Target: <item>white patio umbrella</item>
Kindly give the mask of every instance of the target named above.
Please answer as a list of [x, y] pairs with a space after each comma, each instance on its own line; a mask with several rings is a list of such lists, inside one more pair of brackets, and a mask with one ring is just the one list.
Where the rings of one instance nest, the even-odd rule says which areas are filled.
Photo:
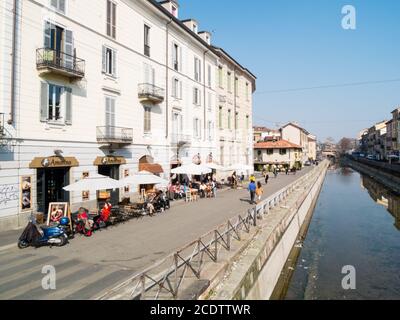
[[94, 174], [89, 177], [82, 179], [77, 182], [62, 188], [66, 191], [72, 192], [91, 191], [107, 190], [114, 189], [122, 188], [123, 186], [120, 181], [109, 178], [109, 177], [98, 174]]
[[192, 163], [192, 164], [185, 165], [172, 170], [171, 173], [174, 174], [197, 175], [202, 175], [211, 173], [212, 171], [213, 170], [208, 167], [203, 165], [197, 165]]
[[157, 176], [149, 172], [145, 171], [142, 171], [134, 175], [130, 176], [129, 176], [125, 178], [120, 181], [124, 186], [131, 185], [149, 185], [156, 184], [156, 185], [160, 184], [164, 185], [168, 185], [168, 181]]
[[228, 170], [224, 167], [220, 165], [213, 163], [209, 163], [205, 164], [205, 166], [211, 169], [219, 171], [226, 171]]

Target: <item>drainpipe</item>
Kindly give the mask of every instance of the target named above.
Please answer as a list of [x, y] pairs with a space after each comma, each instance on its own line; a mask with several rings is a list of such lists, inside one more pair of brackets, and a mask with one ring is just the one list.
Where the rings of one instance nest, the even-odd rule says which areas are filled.
[[166, 97], [166, 134], [165, 136], [167, 140], [169, 136], [169, 26], [172, 22], [173, 20], [171, 17], [169, 21], [166, 25], [166, 93], [165, 91]]
[[11, 70], [11, 87], [10, 102], [11, 100], [10, 107], [10, 111], [8, 123], [10, 125], [14, 124], [15, 105], [16, 103], [15, 98], [16, 76], [16, 58], [17, 36], [17, 10], [18, 0], [14, 0], [13, 3], [13, 21], [12, 44], [12, 50], [11, 57], [12, 55]]

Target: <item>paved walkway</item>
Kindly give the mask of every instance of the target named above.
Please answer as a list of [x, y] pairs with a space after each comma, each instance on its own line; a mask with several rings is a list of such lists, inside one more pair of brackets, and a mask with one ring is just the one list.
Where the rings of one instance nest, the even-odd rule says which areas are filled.
[[[127, 277], [141, 270], [216, 227], [250, 208], [248, 192], [244, 190], [229, 190], [218, 193], [217, 199], [203, 199], [190, 204], [181, 203], [173, 205], [172, 209], [155, 217], [145, 217], [139, 220], [133, 220], [97, 233], [91, 238], [77, 237], [68, 245], [62, 248], [53, 248], [45, 247], [37, 249], [31, 248], [20, 250], [13, 248], [0, 251], [0, 299], [89, 299], [102, 290], [112, 286]], [[280, 175], [277, 179], [271, 178], [268, 185], [264, 187], [264, 198], [281, 189], [301, 176], [307, 173], [312, 168], [306, 168], [294, 175]], [[57, 290], [49, 292], [41, 289], [41, 270], [44, 265], [55, 265], [57, 273]], [[2, 240], [10, 240], [11, 232], [0, 235], [0, 246], [9, 245]], [[15, 242], [21, 232], [15, 232]]]

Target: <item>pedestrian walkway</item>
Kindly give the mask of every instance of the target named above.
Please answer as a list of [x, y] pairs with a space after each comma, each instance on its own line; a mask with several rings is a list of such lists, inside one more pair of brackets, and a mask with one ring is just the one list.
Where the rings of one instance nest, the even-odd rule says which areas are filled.
[[[22, 231], [17, 232], [14, 239], [15, 247], [4, 251], [0, 251], [0, 299], [88, 299], [130, 275], [139, 272], [167, 255], [211, 230], [215, 227], [238, 215], [247, 211], [251, 207], [247, 190], [229, 190], [219, 193], [216, 199], [203, 199], [196, 202], [173, 205], [172, 209], [155, 217], [144, 217], [139, 220], [132, 220], [126, 223], [98, 232], [91, 238], [78, 237], [65, 247], [59, 248], [44, 247], [39, 249], [30, 248], [23, 250], [16, 249], [16, 241]], [[276, 192], [308, 172], [312, 168], [306, 168], [295, 175], [289, 175], [281, 174], [277, 179], [271, 178], [267, 186], [263, 185], [264, 189], [264, 198]], [[44, 265], [52, 265], [56, 267], [57, 275], [57, 290], [50, 292], [43, 290], [41, 286], [41, 280], [43, 276], [41, 270]], [[4, 246], [3, 239], [10, 239], [10, 233], [0, 235], [0, 246]]]

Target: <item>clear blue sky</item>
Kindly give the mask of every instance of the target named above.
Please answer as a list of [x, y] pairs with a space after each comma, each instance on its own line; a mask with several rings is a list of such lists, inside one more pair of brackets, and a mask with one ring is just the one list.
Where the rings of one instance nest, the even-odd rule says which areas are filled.
[[[291, 89], [395, 79], [400, 79], [400, 0], [253, 0], [180, 0], [180, 18], [193, 18], [199, 21], [200, 29], [212, 31], [214, 44], [223, 47], [240, 62], [251, 70], [258, 78], [255, 100], [254, 124], [275, 128], [276, 124], [294, 120], [299, 122], [307, 129], [316, 134], [321, 141], [330, 136], [338, 140], [344, 136], [355, 137], [360, 130], [381, 120], [388, 119], [391, 111], [400, 105], [400, 81], [396, 82], [300, 91], [278, 92], [267, 92]], [[357, 9], [357, 30], [344, 30], [341, 25], [342, 16], [341, 12], [343, 5], [351, 4]]]

